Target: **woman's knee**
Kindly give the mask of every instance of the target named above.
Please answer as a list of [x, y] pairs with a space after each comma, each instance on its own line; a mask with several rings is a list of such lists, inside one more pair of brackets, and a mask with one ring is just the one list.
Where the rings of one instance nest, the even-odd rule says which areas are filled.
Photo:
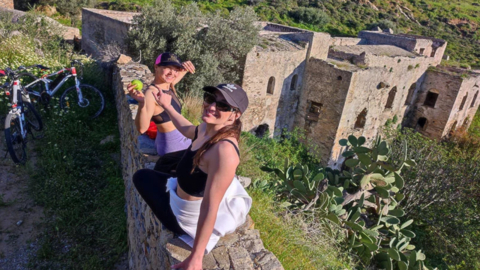
[[151, 176], [151, 171], [153, 170], [145, 169], [141, 169], [134, 173], [132, 180], [136, 188], [139, 189], [145, 181], [149, 181], [148, 180]]

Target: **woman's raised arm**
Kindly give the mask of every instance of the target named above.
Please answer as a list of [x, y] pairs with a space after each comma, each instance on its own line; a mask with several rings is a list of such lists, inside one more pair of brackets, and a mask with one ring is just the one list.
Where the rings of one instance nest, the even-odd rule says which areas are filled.
[[160, 106], [167, 112], [178, 131], [180, 131], [184, 136], [188, 138], [193, 139], [195, 135], [195, 130], [196, 126], [195, 126], [189, 121], [174, 109], [171, 103], [172, 96], [168, 94], [163, 93], [161, 90], [156, 93], [152, 93], [151, 95]]

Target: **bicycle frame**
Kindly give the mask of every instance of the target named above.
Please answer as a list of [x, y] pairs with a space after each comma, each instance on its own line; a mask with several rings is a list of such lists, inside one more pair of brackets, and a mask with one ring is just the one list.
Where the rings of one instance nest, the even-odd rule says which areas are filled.
[[[39, 82], [41, 82], [44, 84], [46, 92], [48, 95], [53, 96], [63, 85], [69, 78], [74, 77], [75, 79], [75, 84], [77, 91], [79, 95], [79, 102], [83, 102], [83, 97], [79, 88], [80, 82], [77, 77], [77, 75], [75, 67], [70, 67], [72, 68], [64, 68], [59, 71], [49, 74], [45, 75], [38, 79], [25, 86], [26, 89], [31, 86]], [[58, 83], [58, 85], [52, 90], [50, 90], [50, 86], [49, 86], [52, 81], [53, 80], [47, 79], [50, 77], [62, 74], [62, 73], [70, 71], [72, 73], [67, 75]], [[40, 97], [41, 93], [34, 91], [29, 91], [27, 90], [28, 93]]]
[[[12, 96], [13, 94], [12, 100], [11, 109], [8, 114], [15, 114], [19, 116], [20, 122], [20, 126], [22, 138], [25, 138], [27, 134], [27, 130], [28, 129], [24, 128], [25, 124], [25, 119], [24, 112], [23, 101], [21, 97], [19, 99], [19, 94], [17, 93], [22, 93], [21, 88], [21, 86], [19, 78], [14, 78], [13, 84], [12, 87]], [[9, 93], [8, 91], [5, 93]]]

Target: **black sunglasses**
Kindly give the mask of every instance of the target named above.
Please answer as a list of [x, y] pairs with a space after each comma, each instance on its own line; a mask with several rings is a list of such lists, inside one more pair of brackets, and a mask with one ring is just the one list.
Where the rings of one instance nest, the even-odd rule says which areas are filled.
[[208, 92], [204, 92], [204, 102], [209, 105], [215, 102], [216, 106], [216, 108], [218, 111], [227, 112], [236, 111], [236, 109], [225, 102], [216, 100], [216, 96], [213, 94]]

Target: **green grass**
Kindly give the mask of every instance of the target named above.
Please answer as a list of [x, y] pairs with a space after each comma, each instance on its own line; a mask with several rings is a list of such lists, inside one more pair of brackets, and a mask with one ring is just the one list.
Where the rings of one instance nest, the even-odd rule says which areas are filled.
[[260, 230], [261, 237], [265, 247], [276, 255], [285, 269], [353, 269], [353, 263], [349, 261], [347, 253], [343, 252], [339, 246], [328, 236], [318, 231], [307, 235], [305, 228], [307, 225], [300, 216], [282, 215], [285, 209], [280, 208], [275, 200], [273, 195], [257, 189], [251, 188], [249, 192], [253, 199], [253, 204], [250, 214], [255, 223], [255, 229]]
[[[119, 161], [120, 157], [120, 146], [115, 105], [112, 91], [102, 83], [102, 71], [93, 64], [86, 67], [85, 82], [97, 86], [106, 96], [106, 107], [100, 118], [93, 120], [86, 119], [80, 111], [63, 114], [57, 106], [59, 100], [52, 100], [50, 109], [43, 114], [46, 129], [44, 138], [36, 143], [37, 160], [35, 170], [32, 171], [30, 187], [36, 201], [44, 207], [46, 215], [44, 235], [42, 239], [42, 246], [36, 257], [31, 260], [31, 266], [36, 267], [63, 269], [111, 269], [123, 253], [127, 251], [127, 244], [124, 187]], [[100, 146], [100, 141], [108, 136], [113, 136], [113, 141]]]

